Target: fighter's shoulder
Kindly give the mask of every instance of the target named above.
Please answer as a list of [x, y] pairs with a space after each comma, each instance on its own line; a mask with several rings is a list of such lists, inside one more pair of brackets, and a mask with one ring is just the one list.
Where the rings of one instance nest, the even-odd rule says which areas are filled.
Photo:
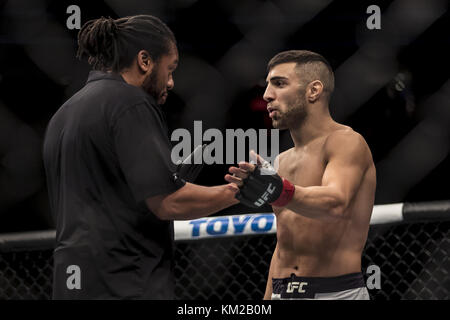
[[342, 151], [349, 152], [355, 154], [366, 155], [370, 155], [370, 150], [367, 143], [364, 138], [361, 134], [355, 131], [350, 127], [346, 126], [342, 126], [335, 130], [330, 133], [327, 137], [324, 144], [325, 153], [330, 154], [334, 153], [337, 151]]

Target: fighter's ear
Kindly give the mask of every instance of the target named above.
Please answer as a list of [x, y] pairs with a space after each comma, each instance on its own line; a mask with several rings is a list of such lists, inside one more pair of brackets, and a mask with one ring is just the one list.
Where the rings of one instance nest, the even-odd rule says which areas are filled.
[[144, 73], [151, 72], [153, 68], [154, 64], [154, 63], [149, 53], [145, 50], [142, 50], [138, 52], [137, 57], [137, 62], [139, 70]]
[[323, 92], [324, 87], [322, 82], [319, 80], [315, 80], [308, 84], [307, 90], [306, 90], [308, 102], [313, 103], [317, 101], [319, 99]]

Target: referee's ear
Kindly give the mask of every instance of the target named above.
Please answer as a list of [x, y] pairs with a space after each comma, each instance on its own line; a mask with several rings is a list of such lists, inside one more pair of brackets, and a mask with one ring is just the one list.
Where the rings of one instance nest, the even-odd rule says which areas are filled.
[[154, 65], [153, 61], [150, 56], [148, 52], [146, 50], [142, 50], [138, 52], [137, 57], [137, 62], [140, 72], [145, 73], [143, 74], [151, 73]]

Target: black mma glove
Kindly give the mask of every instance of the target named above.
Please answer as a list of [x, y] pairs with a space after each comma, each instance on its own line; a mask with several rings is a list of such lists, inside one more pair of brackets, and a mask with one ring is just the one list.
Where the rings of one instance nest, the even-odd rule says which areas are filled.
[[257, 165], [254, 171], [249, 173], [249, 176], [243, 180], [243, 185], [236, 197], [240, 202], [249, 207], [258, 208], [267, 203], [268, 203], [274, 206], [283, 207], [292, 199], [295, 191], [295, 186], [286, 179], [280, 177], [272, 166], [266, 161]]
[[207, 146], [207, 144], [203, 144], [196, 147], [192, 153], [181, 162], [180, 160], [177, 166], [177, 171], [173, 175], [174, 182], [181, 187], [187, 182], [191, 182], [190, 183], [194, 182], [203, 167], [203, 162], [200, 164], [194, 164], [194, 160], [198, 155], [202, 153]]

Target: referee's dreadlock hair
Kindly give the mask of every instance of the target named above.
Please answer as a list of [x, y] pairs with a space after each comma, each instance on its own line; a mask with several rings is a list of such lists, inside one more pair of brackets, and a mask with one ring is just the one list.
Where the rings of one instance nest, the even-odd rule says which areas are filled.
[[159, 19], [150, 15], [137, 15], [115, 19], [102, 17], [98, 19], [91, 20], [85, 23], [78, 34], [78, 45], [77, 58], [82, 59], [88, 57], [88, 62], [94, 70], [119, 72], [131, 65], [137, 54], [141, 50], [146, 50], [153, 61], [157, 62], [162, 55], [169, 53], [172, 45], [176, 45], [176, 40], [171, 30]]

